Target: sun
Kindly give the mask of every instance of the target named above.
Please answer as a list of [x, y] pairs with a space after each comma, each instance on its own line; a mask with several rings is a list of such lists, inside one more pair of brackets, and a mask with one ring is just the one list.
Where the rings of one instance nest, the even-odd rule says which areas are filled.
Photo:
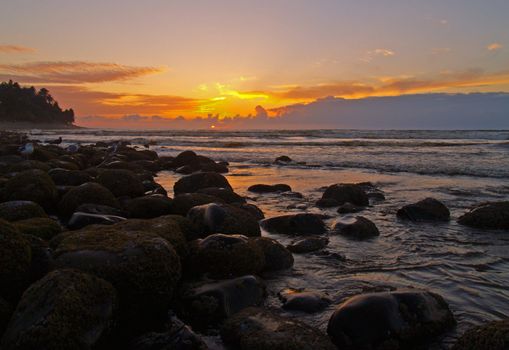
[[210, 127], [211, 129], [215, 129], [217, 127], [215, 125], [211, 125]]

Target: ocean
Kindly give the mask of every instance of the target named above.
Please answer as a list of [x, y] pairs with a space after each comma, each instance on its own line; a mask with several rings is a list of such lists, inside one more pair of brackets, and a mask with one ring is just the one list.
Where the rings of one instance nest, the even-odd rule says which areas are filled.
[[[479, 202], [509, 200], [509, 131], [334, 130], [278, 131], [142, 131], [77, 129], [52, 131], [32, 130], [32, 138], [44, 140], [62, 136], [64, 143], [93, 143], [106, 140], [126, 140], [140, 147], [150, 142], [155, 143], [149, 147], [162, 155], [175, 155], [186, 149], [230, 163], [230, 173], [226, 175], [236, 192], [247, 197], [264, 211], [266, 217], [290, 213], [307, 212], [321, 213], [329, 216], [327, 223], [332, 227], [336, 220], [348, 221], [361, 214], [375, 222], [381, 233], [379, 237], [364, 241], [357, 241], [331, 234], [329, 246], [322, 253], [295, 255], [294, 269], [284, 272], [265, 276], [269, 293], [267, 305], [279, 308], [278, 291], [287, 287], [317, 290], [327, 294], [334, 301], [328, 309], [317, 314], [287, 314], [324, 329], [334, 307], [345, 298], [359, 293], [409, 287], [424, 288], [441, 294], [449, 304], [458, 322], [457, 328], [444, 336], [430, 348], [447, 348], [457, 336], [473, 325], [509, 317], [509, 232], [490, 231], [467, 228], [457, 224], [456, 219], [467, 210]], [[358, 214], [340, 215], [333, 209], [319, 209], [314, 204], [327, 186], [336, 183], [370, 181], [385, 193], [386, 200], [375, 204]], [[431, 196], [442, 201], [450, 208], [452, 218], [449, 223], [426, 223], [414, 224], [397, 220], [395, 213], [399, 207]], [[247, 192], [247, 187], [257, 183], [286, 183], [305, 198], [296, 198], [280, 194], [257, 195]], [[173, 183], [182, 175], [164, 171], [155, 179], [166, 188], [171, 196]], [[289, 165], [274, 165], [274, 158], [285, 154], [295, 161]], [[287, 245], [293, 238], [265, 233]]]

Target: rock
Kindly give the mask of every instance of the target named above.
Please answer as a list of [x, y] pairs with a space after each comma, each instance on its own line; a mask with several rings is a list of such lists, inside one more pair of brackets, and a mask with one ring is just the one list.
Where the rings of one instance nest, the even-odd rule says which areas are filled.
[[210, 187], [208, 188], [204, 188], [197, 191], [195, 192], [200, 193], [201, 193], [219, 198], [223, 201], [228, 204], [237, 203], [246, 203], [246, 199], [242, 197], [236, 193], [229, 189], [224, 188]]
[[[4, 332], [12, 315], [13, 309], [9, 303], [1, 297], [0, 298], [0, 334], [1, 336]], [[1, 341], [1, 337], [0, 335], [0, 339]]]
[[272, 233], [292, 235], [317, 235], [326, 233], [326, 226], [322, 219], [322, 216], [308, 213], [302, 213], [300, 214], [296, 214], [279, 216], [266, 219], [260, 222], [260, 225], [267, 231]]
[[248, 191], [256, 193], [268, 193], [283, 192], [287, 192], [292, 191], [291, 187], [289, 185], [283, 184], [268, 185], [264, 184], [256, 184], [249, 187]]
[[97, 204], [85, 203], [76, 208], [75, 211], [78, 212], [93, 214], [106, 215], [125, 217], [128, 215], [127, 212], [117, 208], [104, 205]]
[[59, 211], [63, 217], [70, 217], [81, 204], [96, 204], [119, 208], [119, 203], [113, 194], [106, 188], [98, 183], [89, 182], [71, 189], [61, 198], [59, 205]]
[[165, 215], [172, 214], [172, 200], [169, 198], [162, 195], [150, 195], [136, 198], [129, 200], [125, 206], [125, 210], [126, 210], [130, 218], [140, 218], [147, 219], [154, 218]]
[[226, 234], [240, 234], [251, 237], [256, 237], [261, 235], [260, 228], [257, 219], [251, 215], [248, 211], [240, 209], [231, 205], [225, 204], [212, 203], [194, 207], [189, 211], [187, 217], [196, 225], [202, 227], [205, 234], [221, 233]]
[[10, 224], [6, 221], [0, 219], [0, 296], [9, 301], [15, 301], [21, 294], [27, 285], [31, 266], [31, 249], [29, 241]]
[[86, 182], [90, 182], [94, 179], [88, 173], [84, 171], [70, 170], [59, 168], [55, 168], [47, 172], [57, 186], [78, 186]]
[[364, 207], [356, 206], [348, 202], [339, 206], [337, 212], [341, 214], [354, 213], [360, 212], [360, 211], [364, 210]]
[[47, 164], [43, 162], [35, 160], [25, 160], [25, 161], [11, 165], [9, 168], [9, 172], [15, 173], [17, 172], [21, 172], [29, 170], [36, 170], [36, 169], [40, 170], [44, 172], [48, 172], [49, 171], [51, 167]]
[[329, 241], [327, 237], [308, 237], [293, 243], [287, 246], [287, 249], [293, 253], [297, 253], [298, 254], [302, 253], [306, 253], [315, 251], [320, 250], [326, 247]]
[[157, 235], [146, 232], [125, 232], [110, 226], [101, 226], [95, 225], [92, 230], [87, 228], [66, 234], [61, 238], [54, 252], [55, 264], [57, 268], [74, 268], [93, 274], [110, 282], [117, 289], [120, 300], [120, 311], [121, 323], [126, 331], [139, 332], [149, 329], [159, 323], [165, 316], [181, 275], [181, 266], [179, 257], [173, 248], [168, 242]]
[[509, 319], [498, 321], [493, 321], [481, 326], [474, 327], [466, 332], [460, 337], [452, 348], [452, 350], [505, 350], [509, 349]]
[[27, 234], [23, 237], [28, 240], [31, 250], [31, 266], [29, 272], [29, 279], [30, 283], [34, 282], [45, 276], [53, 267], [53, 260], [52, 256], [51, 251], [46, 241], [36, 236]]
[[261, 220], [265, 218], [263, 211], [255, 205], [254, 204], [246, 203], [232, 203], [232, 205], [248, 212], [257, 220]]
[[507, 202], [493, 202], [482, 204], [461, 216], [457, 221], [462, 225], [483, 229], [494, 229], [509, 230], [509, 201]]
[[288, 269], [293, 266], [294, 260], [292, 253], [281, 244], [275, 240], [267, 237], [258, 237], [252, 239], [256, 245], [258, 245], [263, 252], [265, 260], [265, 263], [262, 271], [274, 271]]
[[316, 206], [320, 208], [326, 208], [335, 207], [341, 205], [335, 199], [327, 198], [321, 198], [316, 202]]
[[178, 180], [174, 185], [174, 194], [176, 195], [184, 193], [192, 193], [204, 188], [215, 187], [224, 188], [228, 189], [233, 190], [225, 177], [220, 174], [213, 172], [203, 172], [201, 173], [197, 173], [185, 176]]
[[292, 318], [285, 318], [263, 309], [259, 308], [247, 308], [236, 314], [226, 321], [221, 331], [221, 337], [225, 343], [235, 349], [244, 350], [257, 350], [261, 349], [282, 350], [333, 350], [335, 348], [328, 338], [318, 330], [302, 322]]
[[5, 201], [10, 201], [21, 200], [32, 201], [37, 203], [47, 210], [51, 210], [53, 207], [57, 198], [58, 193], [55, 185], [52, 180], [46, 172], [39, 170], [29, 170], [17, 174], [12, 178], [7, 181], [4, 187], [4, 197]]
[[115, 290], [110, 283], [91, 275], [71, 270], [58, 270], [52, 272], [31, 286], [24, 294], [14, 313], [2, 340], [2, 349], [50, 349], [54, 350], [65, 349], [91, 349], [101, 341], [101, 337], [107, 334], [112, 326], [117, 303]]
[[183, 151], [174, 158], [172, 162], [173, 166], [176, 168], [191, 164], [191, 163], [196, 162], [197, 158], [197, 156], [195, 152], [191, 151]]
[[47, 218], [47, 215], [42, 207], [38, 204], [32, 201], [20, 200], [11, 201], [0, 203], [0, 218], [9, 221], [15, 221], [28, 219], [35, 218]]
[[212, 203], [221, 203], [224, 201], [217, 197], [206, 194], [198, 193], [186, 193], [175, 196], [171, 204], [171, 213], [178, 215], [186, 216], [190, 209], [196, 206]]
[[126, 220], [126, 218], [112, 215], [94, 214], [79, 212], [75, 212], [68, 221], [67, 226], [70, 230], [77, 230], [93, 224], [106, 225], [112, 225], [118, 222]]
[[127, 196], [130, 197], [137, 197], [141, 196], [145, 193], [145, 189], [142, 182], [137, 178], [133, 172], [129, 170], [117, 169], [112, 169], [108, 170], [105, 170], [100, 173], [97, 179], [97, 182], [107, 188], [117, 197]]
[[397, 212], [397, 217], [401, 219], [405, 219], [410, 220], [415, 222], [424, 221], [448, 221], [450, 218], [450, 213], [448, 208], [444, 204], [437, 200], [433, 198], [427, 198], [416, 203], [407, 205], [401, 208]]
[[195, 274], [208, 274], [213, 278], [228, 278], [250, 274], [256, 274], [264, 268], [265, 261], [263, 252], [258, 245], [244, 236], [238, 235], [214, 234], [195, 242], [194, 253], [191, 255], [189, 265], [190, 271]]
[[287, 163], [292, 162], [292, 159], [289, 157], [285, 155], [281, 156], [280, 156], [275, 159], [275, 163]]
[[252, 306], [259, 306], [263, 301], [265, 297], [265, 287], [261, 280], [251, 274], [233, 279], [202, 284], [197, 286], [188, 287], [182, 298], [182, 310], [185, 316], [192, 326], [198, 329], [205, 329], [208, 327], [219, 324], [229, 317], [246, 308]]
[[147, 171], [149, 171], [155, 173], [161, 170], [161, 169], [160, 165], [158, 161], [148, 160], [136, 160], [138, 161], [133, 161], [130, 163]]
[[317, 292], [310, 291], [306, 291], [295, 289], [290, 288], [282, 290], [278, 294], [278, 296], [283, 303], [282, 308], [288, 310], [302, 311], [308, 313], [315, 313], [322, 310], [328, 306], [332, 302], [329, 298], [324, 295]]
[[380, 234], [379, 230], [373, 222], [366, 218], [361, 216], [357, 216], [354, 222], [350, 223], [337, 222], [334, 227], [334, 232], [339, 234], [353, 238], [359, 239], [363, 239], [373, 237], [381, 235]]
[[329, 321], [327, 331], [335, 344], [340, 348], [384, 349], [389, 347], [393, 349], [414, 348], [418, 343], [426, 341], [452, 327], [455, 323], [453, 315], [442, 297], [430, 292], [410, 289], [401, 291], [363, 294], [351, 298], [346, 301], [334, 312]]
[[317, 205], [325, 207], [328, 206], [338, 206], [344, 204], [348, 202], [354, 205], [359, 206], [369, 206], [369, 199], [362, 187], [362, 186], [355, 184], [336, 184], [328, 187], [322, 196], [322, 200], [317, 202]]
[[35, 236], [47, 241], [51, 239], [62, 231], [60, 224], [56, 221], [52, 219], [48, 218], [33, 218], [31, 219], [23, 220], [12, 223], [13, 225], [20, 233]]
[[167, 215], [159, 218], [164, 219], [165, 218], [170, 219], [177, 223], [180, 229], [184, 236], [186, 241], [193, 241], [200, 238], [204, 237], [205, 233], [203, 232], [203, 228], [193, 223], [192, 221], [185, 217], [177, 215]]
[[229, 171], [228, 167], [224, 164], [220, 163], [217, 163], [213, 162], [215, 163], [211, 163], [203, 164], [201, 166], [201, 171], [208, 172], [224, 173], [228, 173]]

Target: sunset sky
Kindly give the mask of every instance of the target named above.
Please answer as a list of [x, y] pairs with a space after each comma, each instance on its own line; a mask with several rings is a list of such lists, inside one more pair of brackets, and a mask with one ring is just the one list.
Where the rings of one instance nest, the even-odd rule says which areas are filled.
[[167, 118], [217, 115], [221, 118], [262, 114], [275, 115], [296, 103], [309, 103], [328, 96], [351, 98], [437, 92], [509, 92], [509, 0], [441, 0], [413, 1], [409, 0], [359, 1], [326, 0], [188, 1], [63, 1], [17, 0], [0, 2], [0, 81], [12, 79], [23, 84], [47, 87], [63, 107], [73, 107], [79, 119], [100, 125], [103, 118], [121, 118], [127, 116], [156, 116]]

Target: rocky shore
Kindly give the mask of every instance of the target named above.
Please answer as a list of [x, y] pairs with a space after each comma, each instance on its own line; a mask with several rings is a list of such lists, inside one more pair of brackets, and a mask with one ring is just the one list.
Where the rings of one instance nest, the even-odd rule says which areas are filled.
[[[225, 174], [229, 165], [187, 150], [173, 157], [163, 157], [148, 148], [136, 148], [125, 142], [116, 141], [66, 147], [36, 142], [19, 133], [0, 132], [0, 349], [242, 349], [405, 349], [426, 348], [426, 344], [455, 326], [455, 320], [446, 299], [430, 290], [408, 289], [360, 294], [342, 301], [331, 315], [325, 332], [299, 320], [299, 312], [320, 313], [332, 302], [325, 296], [312, 291], [287, 289], [280, 292], [281, 308], [267, 307], [264, 303], [267, 293], [262, 276], [266, 273], [277, 274], [294, 266], [294, 254], [307, 254], [325, 248], [328, 235], [342, 235], [354, 240], [368, 240], [381, 234], [375, 222], [359, 215], [352, 221], [338, 221], [332, 228], [326, 224], [324, 215], [304, 212], [268, 218], [251, 200], [235, 193]], [[384, 193], [371, 183], [328, 184], [316, 206], [320, 208], [338, 208], [338, 213], [358, 213], [384, 200]], [[457, 221], [462, 225], [489, 230], [507, 230], [509, 226], [509, 202], [489, 202], [467, 209]], [[498, 321], [470, 330], [458, 340], [455, 349], [507, 349], [509, 345], [508, 321]], [[452, 220], [449, 209], [437, 199], [426, 198], [414, 203], [409, 203], [392, 214], [394, 219], [415, 224]], [[287, 184], [264, 183], [251, 186], [248, 190], [259, 195], [278, 193], [299, 198]], [[172, 195], [153, 179], [162, 169], [182, 175], [174, 184]], [[285, 246], [274, 239], [262, 236], [262, 230], [296, 238], [293, 244]], [[274, 160], [280, 166], [291, 163], [291, 159], [285, 155]]]

